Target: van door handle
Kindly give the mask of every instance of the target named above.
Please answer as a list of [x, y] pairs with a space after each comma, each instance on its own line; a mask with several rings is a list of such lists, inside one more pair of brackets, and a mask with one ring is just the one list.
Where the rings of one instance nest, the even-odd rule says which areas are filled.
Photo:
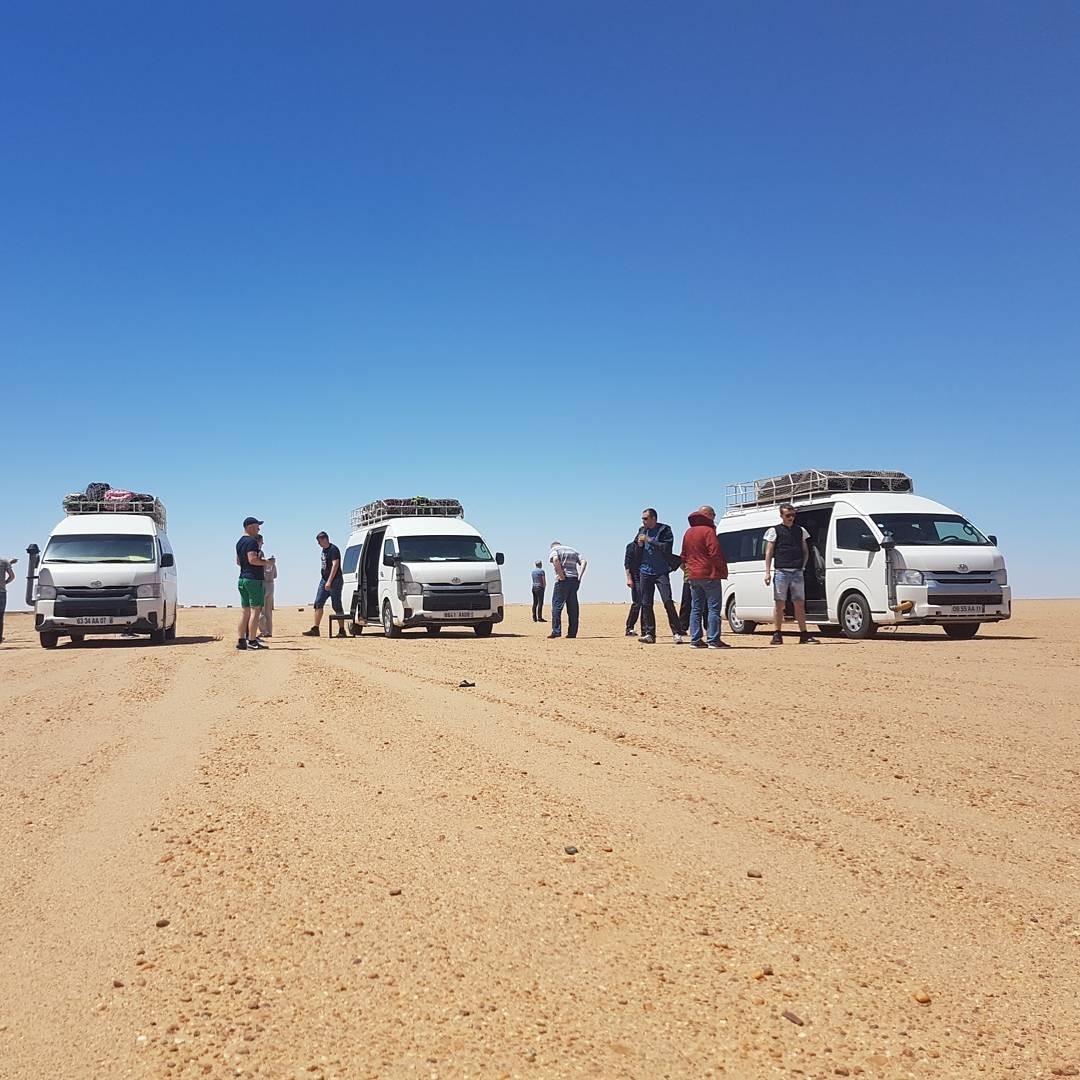
[[834, 564], [841, 564], [843, 560], [842, 559], [838, 557], [834, 557], [833, 560]]

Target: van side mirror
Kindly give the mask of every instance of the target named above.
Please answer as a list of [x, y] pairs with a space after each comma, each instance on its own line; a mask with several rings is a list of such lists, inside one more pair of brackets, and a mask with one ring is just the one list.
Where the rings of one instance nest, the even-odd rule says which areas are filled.
[[175, 558], [173, 553], [163, 552], [161, 556], [160, 565], [162, 568], [175, 567]]
[[383, 555], [383, 564], [387, 566], [395, 567], [399, 565], [400, 561], [400, 555], [396, 553], [388, 553]]
[[497, 565], [501, 566], [505, 563], [505, 558], [504, 553], [500, 552], [496, 552], [495, 556], [495, 560]]
[[987, 538], [992, 546], [998, 546], [998, 537], [994, 534], [988, 534]]
[[888, 536], [881, 544], [871, 534], [864, 534], [860, 536], [860, 549], [869, 552], [876, 552], [883, 548], [890, 549], [895, 545]]

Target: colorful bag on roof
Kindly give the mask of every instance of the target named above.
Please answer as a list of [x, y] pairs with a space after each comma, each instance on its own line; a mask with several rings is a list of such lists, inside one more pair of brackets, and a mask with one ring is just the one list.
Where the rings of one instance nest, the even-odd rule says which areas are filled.
[[103, 501], [108, 502], [128, 502], [132, 500], [134, 494], [130, 491], [114, 489], [110, 489], [104, 493]]

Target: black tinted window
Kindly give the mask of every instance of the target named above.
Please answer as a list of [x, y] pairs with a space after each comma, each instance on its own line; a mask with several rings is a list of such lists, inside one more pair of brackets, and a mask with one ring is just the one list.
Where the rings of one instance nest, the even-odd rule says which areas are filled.
[[346, 574], [355, 572], [358, 562], [361, 549], [361, 545], [355, 545], [346, 548], [342, 563], [342, 573]]
[[728, 564], [751, 561], [763, 560], [765, 547], [764, 536], [765, 529], [750, 529], [734, 532], [721, 532], [718, 537], [723, 553]]
[[866, 522], [859, 518], [839, 518], [837, 522], [836, 533], [837, 548], [851, 550], [866, 550], [867, 539], [876, 540]]

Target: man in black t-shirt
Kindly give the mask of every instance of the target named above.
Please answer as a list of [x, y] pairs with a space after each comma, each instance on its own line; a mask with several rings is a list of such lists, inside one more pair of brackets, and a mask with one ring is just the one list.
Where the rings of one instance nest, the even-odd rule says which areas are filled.
[[262, 521], [249, 515], [243, 522], [244, 533], [236, 545], [236, 563], [239, 569], [238, 587], [241, 599], [241, 615], [238, 631], [238, 641], [236, 646], [237, 650], [257, 650], [267, 647], [258, 638], [259, 619], [264, 602], [264, 571], [267, 561], [261, 555], [259, 542], [257, 538]]
[[[327, 532], [318, 533], [316, 539], [322, 549], [321, 576], [314, 603], [315, 617], [314, 625], [307, 631], [303, 631], [303, 636], [320, 637], [320, 626], [326, 601], [330, 599], [335, 614], [343, 614], [342, 597], [341, 555], [338, 547], [330, 542]], [[344, 628], [339, 626], [338, 637], [347, 637]]]

